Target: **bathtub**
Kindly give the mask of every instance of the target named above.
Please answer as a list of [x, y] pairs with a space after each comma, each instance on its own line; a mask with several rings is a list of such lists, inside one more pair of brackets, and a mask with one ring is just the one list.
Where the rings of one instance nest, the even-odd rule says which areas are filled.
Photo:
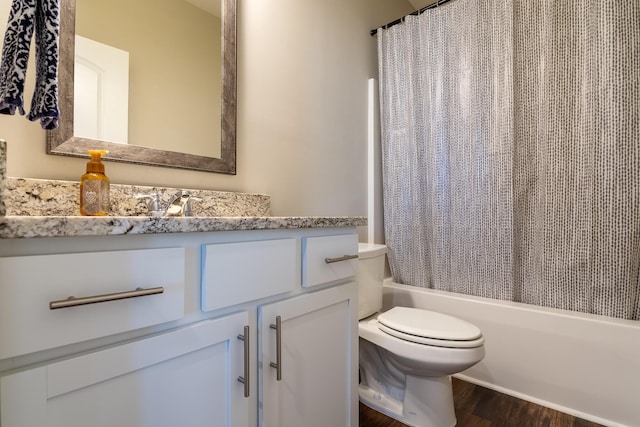
[[409, 306], [443, 312], [469, 321], [481, 328], [486, 339], [486, 357], [481, 363], [455, 376], [466, 381], [608, 426], [640, 426], [640, 322], [624, 320], [464, 295], [397, 284], [386, 278], [384, 286], [384, 310], [396, 306]]

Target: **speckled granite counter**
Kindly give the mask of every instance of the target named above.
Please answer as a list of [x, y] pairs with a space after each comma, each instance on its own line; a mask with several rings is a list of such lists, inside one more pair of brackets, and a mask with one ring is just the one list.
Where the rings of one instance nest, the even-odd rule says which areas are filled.
[[[5, 177], [5, 196], [6, 216], [79, 216], [79, 183], [72, 181], [48, 180], [25, 178]], [[220, 217], [218, 216], [270, 216], [270, 196], [261, 194], [207, 190], [185, 189], [201, 200], [192, 204], [193, 216]], [[158, 194], [162, 202], [168, 201], [171, 195], [180, 189], [175, 188], [155, 187], [131, 185], [111, 184], [111, 214], [116, 217], [147, 216], [148, 212], [145, 200], [136, 199], [135, 195], [143, 194], [145, 195]]]
[[[201, 190], [189, 190], [193, 195], [203, 198], [193, 205], [194, 217], [164, 217], [154, 218], [149, 216], [144, 202], [136, 199], [133, 195], [158, 193], [164, 202], [177, 189], [112, 184], [111, 189], [112, 216], [102, 217], [90, 217], [78, 216], [79, 208], [78, 198], [79, 186], [77, 182], [6, 177], [0, 180], [0, 191], [4, 189], [5, 216], [0, 216], [0, 239], [97, 236], [250, 230], [317, 228], [363, 226], [367, 224], [366, 217], [270, 217], [270, 199], [268, 195]], [[0, 166], [6, 157], [0, 156]], [[0, 154], [7, 153], [0, 146]]]
[[196, 217], [184, 218], [118, 217], [47, 216], [9, 216], [0, 218], [0, 239], [30, 238], [43, 237], [69, 237], [171, 233], [280, 229], [341, 227], [363, 226], [367, 224], [367, 219], [363, 217]]

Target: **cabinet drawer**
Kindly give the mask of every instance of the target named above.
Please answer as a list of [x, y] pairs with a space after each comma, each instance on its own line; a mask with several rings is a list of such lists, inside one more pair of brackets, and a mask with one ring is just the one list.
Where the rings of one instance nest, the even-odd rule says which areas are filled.
[[202, 311], [209, 311], [286, 292], [293, 290], [299, 286], [299, 274], [296, 239], [271, 240], [203, 245], [202, 288]]
[[333, 281], [355, 276], [358, 266], [358, 237], [355, 233], [354, 234], [341, 235], [317, 237], [311, 237], [303, 239], [302, 247], [303, 255], [303, 287], [311, 287]]
[[[0, 359], [6, 358], [149, 326], [181, 318], [184, 314], [185, 251], [181, 248], [156, 249], [12, 257], [0, 258]], [[63, 301], [71, 296], [78, 298], [109, 295], [115, 293], [125, 293], [117, 296], [127, 298], [56, 309], [49, 308], [52, 301]], [[158, 288], [154, 294], [130, 298], [128, 292], [138, 289]]]

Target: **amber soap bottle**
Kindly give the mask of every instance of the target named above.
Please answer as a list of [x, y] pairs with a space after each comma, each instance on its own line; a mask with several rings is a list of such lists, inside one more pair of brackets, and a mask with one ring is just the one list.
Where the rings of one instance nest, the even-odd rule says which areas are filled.
[[101, 160], [102, 156], [109, 152], [105, 150], [87, 150], [91, 156], [91, 160], [87, 163], [86, 172], [80, 179], [80, 213], [84, 216], [104, 216], [109, 215], [110, 205], [110, 183], [109, 179], [105, 174], [105, 167]]

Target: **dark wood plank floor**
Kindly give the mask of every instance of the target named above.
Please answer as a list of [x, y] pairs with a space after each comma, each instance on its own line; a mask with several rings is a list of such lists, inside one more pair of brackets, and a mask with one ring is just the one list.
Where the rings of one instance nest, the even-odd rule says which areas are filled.
[[[458, 421], [457, 427], [601, 427], [601, 425], [581, 419], [501, 393], [453, 378], [453, 391], [456, 416]], [[403, 427], [406, 425], [367, 407], [360, 403], [360, 427]]]

